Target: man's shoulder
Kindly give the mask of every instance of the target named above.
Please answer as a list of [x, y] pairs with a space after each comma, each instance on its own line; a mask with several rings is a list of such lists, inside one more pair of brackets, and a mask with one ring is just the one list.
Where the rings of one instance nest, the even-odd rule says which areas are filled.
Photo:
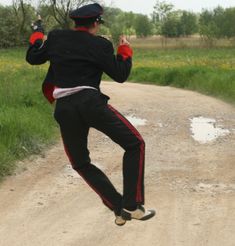
[[110, 41], [106, 38], [102, 36], [95, 36], [95, 40], [94, 38], [96, 45], [94, 45], [98, 48], [100, 48], [105, 52], [109, 52], [107, 53], [113, 52], [113, 45], [111, 41]]
[[111, 42], [107, 37], [97, 35], [96, 37], [99, 41], [100, 39], [100, 42], [108, 43], [112, 43]]
[[112, 45], [111, 41], [106, 38], [102, 36], [95, 36], [95, 38], [96, 42], [102, 45], [107, 46], [111, 46], [109, 45], [113, 46]]

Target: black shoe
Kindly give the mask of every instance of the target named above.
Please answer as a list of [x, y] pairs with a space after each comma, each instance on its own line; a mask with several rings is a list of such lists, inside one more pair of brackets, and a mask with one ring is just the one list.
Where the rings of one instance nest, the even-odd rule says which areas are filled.
[[136, 210], [132, 211], [130, 211], [124, 208], [123, 210], [122, 208], [121, 217], [125, 220], [129, 220], [134, 219], [144, 221], [149, 219], [155, 216], [156, 213], [155, 210], [145, 210], [145, 209], [142, 205], [138, 206]]

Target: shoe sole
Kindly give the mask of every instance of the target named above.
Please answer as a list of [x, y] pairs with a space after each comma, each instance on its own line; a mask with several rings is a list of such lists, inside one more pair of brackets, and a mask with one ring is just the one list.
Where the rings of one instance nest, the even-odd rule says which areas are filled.
[[131, 217], [131, 214], [123, 210], [122, 213], [122, 215], [121, 215], [124, 220], [129, 220], [129, 221], [133, 219], [143, 221], [149, 220], [150, 219], [156, 215], [156, 212], [153, 210], [148, 210], [150, 213], [149, 214], [144, 216], [141, 218], [140, 219]]
[[116, 223], [116, 220], [115, 223], [117, 226], [121, 226], [120, 227], [125, 225], [126, 223], [126, 222], [122, 224], [120, 224]]
[[115, 219], [115, 224], [118, 226], [124, 226], [126, 223], [126, 221], [122, 223], [117, 223]]

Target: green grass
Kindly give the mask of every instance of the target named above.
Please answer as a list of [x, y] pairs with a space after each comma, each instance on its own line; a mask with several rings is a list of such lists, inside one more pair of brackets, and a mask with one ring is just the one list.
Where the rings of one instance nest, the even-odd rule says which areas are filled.
[[201, 48], [187, 49], [167, 49], [163, 50], [155, 49], [142, 49], [138, 48], [134, 50], [135, 55], [133, 61], [133, 69], [129, 80], [133, 82], [150, 83], [184, 88], [194, 90], [208, 95], [212, 95], [234, 104], [235, 102], [235, 57], [234, 59], [235, 48], [223, 48], [205, 49]]
[[29, 155], [38, 153], [49, 144], [52, 143], [55, 136], [56, 129], [52, 114], [52, 107], [46, 102], [41, 93], [41, 81], [43, 80], [45, 73], [45, 67], [34, 67], [27, 65], [24, 59], [24, 49], [16, 50], [2, 50], [0, 56], [0, 131], [0, 179], [4, 176], [11, 174], [15, 166], [15, 161], [24, 158]]
[[148, 67], [150, 68], [138, 68], [134, 69], [130, 78], [130, 81], [137, 82], [151, 83], [164, 86], [171, 86], [188, 89], [200, 92], [207, 95], [211, 95], [224, 100], [231, 103], [235, 104], [235, 71], [214, 70], [209, 68], [199, 67], [192, 67], [188, 66], [180, 69], [176, 68], [163, 69]]
[[[33, 153], [38, 153], [49, 144], [52, 144], [58, 130], [52, 115], [54, 110], [47, 102], [42, 95], [41, 90], [41, 83], [44, 78], [48, 65], [38, 66], [30, 66], [25, 61], [25, 49], [13, 49], [9, 50], [1, 50], [0, 55], [0, 159], [0, 178], [13, 172], [15, 165], [15, 161], [24, 158]], [[205, 94], [214, 96], [235, 104], [235, 48], [215, 48], [211, 49], [199, 48], [169, 49], [160, 49], [153, 46], [141, 48], [139, 42], [137, 47], [134, 43], [133, 69], [129, 81], [144, 83], [152, 83], [158, 85], [179, 87], [194, 90]], [[109, 79], [105, 75], [103, 79]]]
[[[148, 83], [165, 86], [171, 86], [193, 90], [200, 92], [207, 95], [211, 95], [226, 101], [235, 105], [235, 48], [228, 47], [226, 48], [213, 48], [209, 49], [203, 48], [165, 49], [151, 48], [142, 48], [136, 47], [134, 42], [134, 48], [133, 67], [132, 72], [129, 78], [130, 82]], [[108, 79], [108, 76], [103, 78]]]

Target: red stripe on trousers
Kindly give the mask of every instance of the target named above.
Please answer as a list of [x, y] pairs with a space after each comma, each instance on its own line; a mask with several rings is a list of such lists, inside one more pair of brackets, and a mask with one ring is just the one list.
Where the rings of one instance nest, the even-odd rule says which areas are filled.
[[[104, 200], [106, 205], [112, 210], [114, 209], [114, 207], [111, 202], [110, 202], [104, 197], [103, 196], [95, 187], [91, 185], [88, 181], [82, 174], [79, 170], [75, 169], [79, 174], [86, 182], [100, 197]], [[71, 164], [73, 167], [74, 169], [73, 158], [71, 156], [65, 143], [63, 137], [62, 138], [64, 147], [66, 154], [68, 157], [71, 163]]]
[[138, 180], [137, 187], [136, 202], [143, 202], [142, 191], [142, 179], [144, 163], [144, 141], [140, 134], [132, 124], [124, 117], [115, 109], [110, 105], [108, 105], [109, 109], [114, 112], [117, 117], [128, 127], [135, 136], [139, 139], [141, 143], [140, 148], [140, 154], [139, 169], [140, 167]]

